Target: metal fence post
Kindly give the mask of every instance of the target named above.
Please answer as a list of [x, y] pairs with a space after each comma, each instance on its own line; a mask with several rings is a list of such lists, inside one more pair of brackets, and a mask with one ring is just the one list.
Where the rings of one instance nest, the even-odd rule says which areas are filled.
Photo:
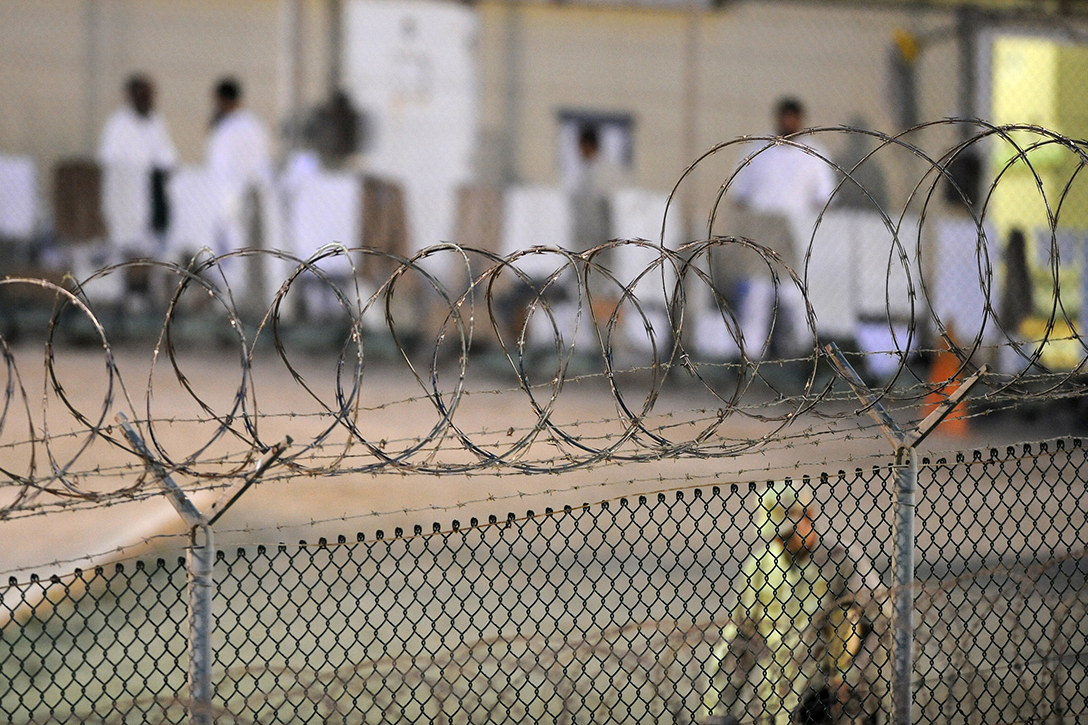
[[899, 447], [896, 458], [897, 470], [895, 541], [893, 560], [894, 579], [893, 640], [893, 673], [892, 680], [893, 702], [893, 723], [907, 725], [911, 724], [913, 702], [912, 681], [914, 636], [915, 522], [916, 509], [915, 500], [918, 476], [917, 458], [914, 446]]
[[[212, 529], [208, 524], [202, 523], [192, 529], [191, 542], [187, 552], [187, 564], [189, 607], [188, 623], [189, 627], [190, 691], [190, 725], [212, 725], [211, 701], [213, 693], [212, 682], [212, 656], [211, 635], [213, 627], [213, 607], [214, 583], [213, 570], [216, 554]], [[197, 546], [197, 531], [203, 532], [203, 546]]]
[[914, 633], [914, 568], [916, 497], [918, 474], [916, 448], [963, 399], [988, 369], [985, 365], [965, 381], [910, 433], [904, 432], [865, 384], [834, 343], [824, 347], [832, 363], [858, 396], [895, 450], [896, 479], [893, 566], [893, 618], [892, 724], [897, 725], [912, 725], [913, 693], [912, 686]]
[[[192, 531], [186, 559], [189, 603], [188, 622], [189, 686], [190, 692], [189, 725], [209, 725], [213, 722], [212, 703], [213, 692], [212, 679], [213, 657], [211, 638], [214, 625], [213, 600], [215, 589], [213, 572], [216, 555], [212, 525], [275, 462], [280, 458], [292, 441], [289, 436], [269, 449], [257, 463], [251, 474], [231, 487], [219, 497], [205, 513], [200, 512], [162, 464], [150, 452], [138, 432], [123, 413], [118, 413], [116, 419], [132, 447], [156, 477], [168, 500]], [[198, 531], [203, 534], [203, 546], [197, 546]]]

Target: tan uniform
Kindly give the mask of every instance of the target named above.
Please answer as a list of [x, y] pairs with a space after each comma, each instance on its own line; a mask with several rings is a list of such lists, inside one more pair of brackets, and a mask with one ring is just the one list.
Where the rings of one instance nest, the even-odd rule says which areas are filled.
[[[754, 550], [741, 567], [739, 593], [730, 623], [724, 627], [709, 670], [710, 684], [704, 702], [703, 721], [733, 716], [743, 723], [786, 725], [810, 693], [850, 691], [852, 700], [870, 701], [866, 674], [860, 671], [872, 661], [868, 630], [873, 616], [863, 600], [879, 583], [866, 557], [841, 545], [824, 540], [812, 550], [793, 555], [776, 536], [797, 493], [775, 490], [759, 524], [770, 542]], [[845, 713], [840, 706], [834, 716], [839, 720], [855, 719], [865, 707], [854, 701]], [[779, 506], [779, 495], [786, 507]]]

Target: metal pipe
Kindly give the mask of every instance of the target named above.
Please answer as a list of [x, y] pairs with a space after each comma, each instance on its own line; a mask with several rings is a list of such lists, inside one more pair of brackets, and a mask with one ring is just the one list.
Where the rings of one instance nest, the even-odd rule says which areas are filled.
[[912, 718], [913, 697], [912, 688], [914, 625], [915, 534], [916, 494], [918, 475], [917, 456], [913, 446], [903, 446], [897, 450], [896, 526], [894, 534], [893, 573], [894, 606], [892, 619], [893, 635], [893, 671], [892, 675], [893, 725], [910, 725]]
[[[212, 656], [211, 635], [214, 621], [213, 610], [214, 581], [213, 568], [216, 554], [212, 529], [208, 524], [202, 523], [192, 529], [191, 544], [187, 552], [189, 611], [189, 641], [188, 645], [190, 686], [189, 725], [210, 725], [213, 721], [211, 700], [213, 695], [212, 676]], [[197, 547], [197, 530], [203, 531], [204, 545]]]
[[[686, 4], [686, 19], [684, 35], [683, 76], [680, 106], [683, 152], [682, 166], [692, 162], [698, 156], [698, 135], [700, 36], [702, 29], [702, 3], [697, 0], [688, 0]], [[699, 238], [700, 231], [693, 228], [696, 208], [695, 189], [700, 187], [694, 177], [679, 199], [683, 233], [689, 239]], [[700, 170], [696, 169], [691, 173], [698, 174]]]
[[516, 183], [519, 179], [519, 162], [517, 156], [517, 148], [520, 123], [523, 58], [523, 46], [524, 42], [521, 9], [517, 2], [504, 3], [503, 11], [504, 19], [504, 47], [503, 106], [500, 180], [503, 186]]
[[910, 433], [904, 433], [864, 383], [834, 343], [824, 347], [829, 359], [852, 388], [895, 449], [897, 475], [893, 561], [893, 587], [894, 605], [892, 619], [893, 641], [892, 706], [892, 721], [894, 725], [910, 725], [912, 721], [913, 695], [912, 686], [914, 630], [914, 568], [916, 497], [918, 474], [916, 448], [966, 396], [988, 370], [985, 365], [965, 381]]
[[328, 98], [332, 98], [343, 86], [342, 60], [343, 48], [343, 13], [342, 0], [326, 0], [327, 26], [327, 75], [326, 82]]
[[99, 38], [101, 34], [101, 9], [99, 0], [89, 0], [86, 4], [85, 25], [86, 40], [85, 57], [85, 82], [86, 104], [84, 116], [84, 142], [86, 153], [93, 155], [97, 148], [98, 136], [99, 88], [102, 72], [99, 48]]
[[[959, 115], [964, 118], [975, 118], [979, 116], [977, 105], [978, 79], [978, 39], [980, 14], [976, 8], [965, 5], [956, 8], [956, 33], [958, 44], [958, 61], [960, 77], [960, 85], [958, 91]], [[961, 138], [966, 139], [969, 135], [968, 125], [961, 126]]]
[[285, 157], [299, 147], [299, 135], [302, 119], [301, 89], [303, 73], [302, 31], [303, 15], [301, 0], [281, 0], [279, 13], [280, 17], [280, 33], [278, 53], [279, 117], [283, 131], [283, 148]]
[[[124, 414], [119, 412], [116, 418], [125, 436], [151, 472], [155, 474], [169, 501], [191, 530], [191, 539], [187, 554], [188, 593], [189, 599], [188, 621], [189, 687], [189, 725], [213, 725], [212, 703], [213, 691], [212, 678], [213, 656], [211, 638], [214, 625], [213, 598], [215, 591], [213, 571], [216, 553], [211, 523], [218, 519], [268, 468], [276, 462], [291, 443], [290, 436], [271, 448], [262, 458], [251, 475], [228, 491], [211, 507], [207, 516], [199, 511], [161, 463], [153, 457], [136, 429]], [[203, 532], [204, 546], [197, 547], [197, 531]]]

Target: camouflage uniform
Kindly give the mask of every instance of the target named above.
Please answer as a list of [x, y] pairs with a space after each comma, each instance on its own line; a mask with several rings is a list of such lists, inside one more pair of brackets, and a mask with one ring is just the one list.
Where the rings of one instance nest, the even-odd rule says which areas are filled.
[[[728, 722], [729, 716], [763, 725], [787, 725], [802, 704], [823, 693], [832, 694], [827, 719], [864, 721], [863, 702], [870, 700], [863, 666], [872, 661], [872, 656], [859, 657], [869, 649], [869, 612], [862, 601], [879, 583], [868, 560], [858, 552], [824, 538], [812, 550], [791, 554], [780, 535], [789, 538], [793, 522], [810, 507], [810, 494], [800, 486], [787, 482], [771, 486], [763, 496], [757, 519], [765, 544], [754, 550], [741, 567], [741, 587], [731, 622], [723, 628], [720, 642], [715, 646], [701, 721], [708, 723]], [[851, 692], [852, 708], [843, 708], [839, 694]]]

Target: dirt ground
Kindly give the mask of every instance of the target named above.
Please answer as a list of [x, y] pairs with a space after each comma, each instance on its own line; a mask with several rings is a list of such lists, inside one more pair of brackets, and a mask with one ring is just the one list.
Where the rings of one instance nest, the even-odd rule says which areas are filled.
[[[732, 446], [774, 435], [740, 455], [718, 458], [681, 457], [635, 463], [609, 462], [558, 474], [453, 474], [403, 473], [391, 468], [375, 473], [294, 476], [258, 483], [216, 525], [218, 546], [291, 542], [406, 527], [507, 515], [685, 487], [721, 485], [885, 464], [891, 459], [889, 444], [871, 428], [859, 433], [854, 419], [830, 422], [806, 413], [785, 427], [740, 415], [729, 416], [715, 435]], [[335, 354], [291, 356], [297, 378], [271, 350], [258, 356], [245, 387], [238, 351], [208, 347], [178, 354], [176, 371], [163, 355], [152, 366], [152, 345], [113, 349], [118, 375], [111, 380], [101, 347], [61, 348], [56, 351], [56, 378], [75, 410], [64, 407], [45, 376], [44, 348], [26, 343], [14, 351], [19, 381], [28, 398], [12, 397], [0, 434], [2, 468], [27, 471], [31, 447], [24, 444], [31, 426], [40, 440], [48, 432], [54, 443], [33, 447], [38, 474], [55, 464], [83, 474], [87, 490], [109, 492], [135, 483], [144, 468], [131, 452], [98, 440], [84, 450], [86, 425], [76, 415], [108, 425], [119, 411], [136, 420], [154, 419], [154, 441], [176, 461], [190, 456], [205, 462], [198, 470], [214, 475], [230, 468], [218, 456], [237, 456], [252, 445], [243, 435], [222, 434], [209, 417], [233, 415], [232, 430], [246, 432], [238, 421], [237, 396], [244, 392], [247, 411], [259, 410], [257, 436], [268, 444], [291, 434], [294, 453], [311, 443], [328, 422], [314, 415], [335, 403], [338, 373]], [[110, 506], [85, 503], [28, 517], [17, 511], [0, 522], [0, 574], [24, 576], [70, 572], [74, 567], [183, 548], [183, 525], [163, 496], [131, 502], [109, 496]], [[367, 364], [360, 385], [359, 431], [391, 452], [424, 438], [442, 418], [426, 395], [430, 372], [423, 368], [419, 382], [404, 361], [387, 358]], [[503, 451], [530, 429], [539, 417], [513, 375], [490, 363], [470, 360], [462, 397], [453, 417], [456, 426], [491, 451]], [[623, 430], [613, 396], [600, 376], [565, 385], [550, 416], [564, 431], [596, 445]], [[1029, 423], [1019, 416], [974, 420], [967, 437], [951, 437], [939, 431], [926, 442], [922, 452], [969, 449], [1063, 435], [1069, 422], [1057, 415]], [[724, 404], [689, 379], [665, 387], [653, 410], [656, 429], [678, 441], [690, 436]], [[344, 450], [344, 433], [339, 432], [299, 460], [320, 467]], [[413, 463], [471, 461], [456, 440], [448, 438], [437, 454], [412, 456]], [[642, 407], [650, 383], [645, 377], [623, 383], [622, 398], [637, 410]], [[530, 447], [518, 460], [549, 460], [561, 446], [545, 442]], [[446, 366], [437, 387], [449, 394], [457, 386], [456, 366]], [[198, 507], [207, 507], [220, 491], [195, 492]], [[357, 445], [349, 451], [353, 461], [374, 461]], [[584, 455], [574, 446], [566, 445], [564, 461]], [[342, 386], [352, 388], [351, 370], [339, 372]], [[178, 473], [178, 482], [188, 487], [199, 481]], [[551, 391], [545, 386], [539, 396], [544, 405]], [[43, 494], [37, 502], [60, 501]], [[917, 411], [903, 410], [904, 421]], [[102, 404], [112, 390], [111, 405]], [[851, 408], [839, 403], [837, 413]]]
[[[509, 453], [540, 417], [512, 375], [486, 359], [471, 358], [452, 424], [485, 453], [509, 459], [493, 473], [335, 472], [379, 460], [338, 429], [317, 445], [337, 396], [337, 360], [329, 354], [292, 355], [293, 371], [267, 349], [260, 352], [245, 383], [238, 353], [205, 345], [153, 363], [150, 346], [115, 348], [116, 376], [111, 379], [101, 347], [61, 348], [56, 353], [55, 379], [46, 379], [42, 347], [17, 348], [0, 442], [0, 468], [11, 471], [64, 469], [81, 492], [103, 496], [99, 503], [45, 493], [0, 521], [0, 571], [21, 581], [123, 559], [165, 557], [167, 568], [148, 566], [141, 578], [159, 592], [184, 592], [184, 570], [167, 557], [185, 547], [184, 525], [161, 494], [130, 500], [117, 492], [140, 482], [145, 466], [129, 449], [85, 434], [90, 421], [116, 437], [115, 413], [133, 418], [161, 460], [196, 462], [176, 477], [203, 510], [221, 493], [206, 482], [232, 483], [255, 439], [267, 444], [292, 436], [288, 454], [303, 471], [273, 468], [214, 527], [221, 552], [217, 656], [225, 674], [216, 695], [225, 712], [305, 721], [298, 708], [326, 722], [330, 706], [350, 721], [369, 722], [396, 705], [414, 722], [444, 703], [460, 712], [484, 708], [502, 721], [543, 716], [544, 708], [586, 711], [612, 697], [632, 707], [628, 721], [660, 721], [667, 705], [686, 714], [698, 708], [705, 667], [724, 616], [722, 596], [745, 554], [757, 495], [746, 482], [848, 470], [816, 492], [823, 510], [820, 526], [860, 543], [888, 584], [892, 492], [887, 476], [852, 471], [891, 463], [891, 447], [845, 395], [783, 425], [758, 417], [783, 411], [764, 391], [751, 391], [706, 443], [745, 451], [724, 458], [680, 455], [639, 462], [606, 461], [561, 473], [516, 473], [512, 464], [562, 464], [588, 457], [578, 446], [607, 447], [623, 430], [614, 394], [599, 375], [567, 382], [549, 415], [559, 431], [515, 454]], [[1019, 722], [1056, 709], [1082, 712], [1084, 617], [1082, 574], [1055, 568], [1031, 587], [1013, 576], [952, 579], [1012, 555], [1024, 566], [1045, 552], [1067, 553], [1086, 524], [1081, 472], [1014, 460], [1007, 466], [942, 468], [922, 476], [918, 512], [919, 578], [939, 581], [919, 597], [919, 723], [972, 714], [978, 722]], [[77, 596], [35, 608], [41, 622], [24, 623], [16, 606], [29, 584], [6, 588], [11, 652], [0, 678], [12, 683], [0, 708], [36, 723], [55, 699], [84, 723], [97, 701], [144, 718], [149, 690], [167, 722], [184, 720], [183, 631], [183, 597], [146, 595], [146, 587], [121, 587], [94, 605], [114, 637], [83, 621]], [[455, 434], [409, 454], [443, 419], [427, 392], [431, 378], [388, 356], [368, 362], [359, 385], [356, 427], [382, 452], [423, 468], [474, 461]], [[671, 495], [642, 506], [611, 507], [622, 523], [599, 528], [594, 511], [545, 518], [554, 536], [531, 539], [534, 527], [486, 527], [462, 537], [417, 537], [373, 545], [374, 533], [467, 522], [660, 491], [723, 486], [700, 513]], [[935, 432], [920, 453], [931, 456], [1074, 434], [1074, 416], [1054, 402], [1040, 411], [973, 418], [964, 437]], [[662, 389], [646, 428], [675, 441], [689, 440], [716, 419], [724, 404], [688, 377]], [[286, 548], [275, 558], [254, 555], [254, 545], [355, 537], [358, 531], [371, 542], [362, 547]], [[650, 386], [645, 374], [619, 378], [619, 399], [639, 410]], [[446, 361], [435, 384], [449, 405], [459, 377]], [[1055, 640], [1067, 640], [1071, 662], [1052, 667]], [[352, 398], [353, 375], [340, 371], [341, 394]], [[113, 678], [100, 679], [98, 661], [115, 663]], [[905, 425], [920, 412], [906, 406], [895, 412]], [[11, 506], [18, 487], [6, 486], [0, 500]], [[319, 612], [328, 626], [286, 625], [313, 620]], [[533, 394], [546, 407], [549, 388], [542, 384]], [[617, 454], [653, 450], [627, 443]], [[1003, 664], [1030, 664], [1023, 674]]]

